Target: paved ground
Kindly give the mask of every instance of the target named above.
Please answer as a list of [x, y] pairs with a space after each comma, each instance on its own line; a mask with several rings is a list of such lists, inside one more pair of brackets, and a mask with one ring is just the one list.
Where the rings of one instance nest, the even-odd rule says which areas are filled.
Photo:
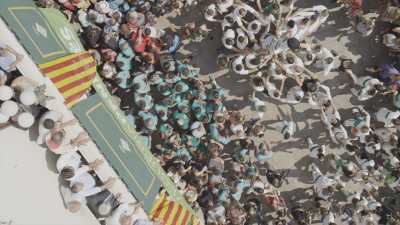
[[[300, 104], [293, 106], [281, 104], [266, 98], [267, 104], [267, 110], [263, 119], [267, 127], [276, 120], [279, 106], [283, 111], [291, 113], [298, 126], [298, 131], [292, 140], [282, 142], [273, 146], [274, 155], [271, 163], [274, 167], [290, 169], [289, 177], [289, 183], [281, 188], [282, 194], [288, 199], [296, 200], [308, 199], [309, 195], [306, 188], [311, 186], [311, 173], [305, 169], [305, 165], [310, 164], [304, 140], [308, 135], [319, 143], [331, 143], [320, 121], [319, 110], [314, 108], [307, 104]], [[356, 63], [354, 73], [359, 76], [364, 76], [364, 67], [391, 61], [387, 56], [387, 52], [380, 43], [377, 43], [376, 36], [385, 28], [385, 24], [377, 23], [377, 28], [370, 37], [364, 38], [353, 32], [348, 32], [350, 25], [349, 21], [345, 14], [345, 9], [339, 7], [336, 3], [326, 0], [299, 0], [296, 6], [302, 8], [323, 4], [330, 9], [330, 16], [326, 24], [317, 31], [316, 36], [327, 48], [336, 50], [341, 55], [350, 56]], [[216, 63], [217, 52], [222, 46], [220, 40], [221, 34], [219, 24], [207, 24], [213, 31], [210, 37], [202, 42], [188, 45], [184, 47], [183, 54], [190, 54], [194, 56], [194, 62], [200, 66], [201, 72], [205, 77], [210, 74], [217, 76], [217, 83], [228, 91], [226, 104], [229, 109], [237, 109], [244, 110], [249, 117], [256, 116], [250, 107], [251, 103], [248, 98], [250, 90], [246, 76], [240, 76], [226, 70], [218, 70]], [[334, 103], [344, 119], [349, 118], [353, 106], [362, 104], [355, 99], [350, 94], [349, 87], [350, 79], [347, 75], [333, 72], [326, 77], [321, 78], [324, 84], [330, 87], [334, 99]], [[206, 23], [201, 15], [201, 6], [177, 18], [168, 18], [169, 22], [178, 27], [188, 22], [194, 21], [200, 24]], [[363, 103], [369, 111], [376, 111], [371, 105], [381, 104], [390, 105], [389, 98], [376, 98]], [[269, 129], [266, 134], [266, 139], [277, 141], [283, 139], [274, 131]], [[370, 9], [378, 9], [380, 2], [368, 0], [363, 4]], [[337, 146], [330, 144], [328, 148], [330, 152], [338, 152]], [[375, 10], [369, 10], [371, 16], [376, 16]], [[357, 188], [357, 185], [350, 185], [349, 189]]]

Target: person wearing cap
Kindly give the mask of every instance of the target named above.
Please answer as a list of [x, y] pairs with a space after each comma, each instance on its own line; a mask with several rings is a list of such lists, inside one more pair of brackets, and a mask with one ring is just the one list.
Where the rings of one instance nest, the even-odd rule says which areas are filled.
[[53, 132], [66, 127], [69, 126], [75, 125], [78, 121], [75, 119], [70, 120], [63, 123], [63, 114], [57, 111], [53, 110], [48, 110], [50, 111], [45, 112], [40, 118], [38, 122], [38, 131], [37, 144], [41, 145], [44, 143], [45, 139], [49, 132]]
[[354, 84], [354, 85], [358, 87], [358, 90], [354, 88], [351, 89], [351, 92], [357, 97], [359, 101], [364, 101], [369, 99], [375, 96], [379, 91], [383, 91], [384, 89], [383, 83], [377, 79], [370, 76], [356, 77], [356, 75], [350, 70], [346, 70], [346, 72], [351, 78]]
[[371, 117], [369, 113], [362, 107], [358, 107], [360, 108], [354, 108], [353, 111], [354, 119], [349, 119], [344, 122], [344, 125], [352, 128], [352, 134], [357, 137], [359, 137], [361, 142], [365, 144], [365, 139], [368, 134], [370, 133], [371, 129], [370, 130], [371, 122]]
[[64, 128], [62, 129], [58, 129], [54, 132], [49, 132], [45, 137], [45, 142], [48, 149], [55, 154], [59, 155], [67, 152], [72, 151], [80, 146], [85, 144], [91, 141], [91, 140], [87, 134], [88, 133], [82, 132], [80, 133], [75, 137], [72, 136], [72, 131], [69, 129]]
[[151, 131], [153, 131], [157, 129], [158, 121], [158, 117], [154, 114], [150, 112], [144, 111], [140, 111], [138, 114], [138, 115], [142, 120], [144, 127], [145, 128]]
[[87, 197], [95, 195], [103, 191], [112, 187], [115, 182], [115, 178], [109, 178], [100, 186], [98, 186], [94, 187], [82, 192], [74, 193], [70, 188], [63, 186], [61, 186], [61, 193], [63, 197], [63, 199], [68, 211], [72, 213], [76, 213], [79, 212], [83, 205], [85, 205], [87, 201]]
[[400, 112], [398, 111], [392, 111], [384, 107], [378, 110], [375, 115], [378, 122], [380, 122], [384, 123], [384, 126], [387, 127], [394, 127], [395, 125], [400, 123], [399, 119], [400, 115]]
[[306, 140], [308, 149], [309, 149], [310, 154], [309, 154], [311, 158], [317, 159], [322, 161], [324, 157], [326, 154], [326, 148], [324, 144], [320, 145], [315, 143], [313, 143], [312, 139], [309, 137], [307, 137]]
[[4, 85], [9, 78], [11, 79], [11, 76], [13, 72], [17, 70], [18, 63], [19, 64], [20, 64], [24, 57], [22, 54], [20, 54], [11, 47], [5, 44], [1, 43], [0, 44], [0, 85]]

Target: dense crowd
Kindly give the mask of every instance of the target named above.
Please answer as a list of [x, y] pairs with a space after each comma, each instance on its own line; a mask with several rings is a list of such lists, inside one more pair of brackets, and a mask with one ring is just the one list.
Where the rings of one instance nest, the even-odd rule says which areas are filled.
[[[325, 47], [313, 35], [329, 18], [329, 9], [321, 5], [305, 8], [295, 8], [295, 0], [262, 0], [248, 1], [218, 0], [204, 6], [204, 15], [207, 22], [220, 23], [223, 34], [220, 41], [224, 47], [217, 59], [218, 65], [245, 77], [251, 83], [253, 104], [258, 116], [252, 119], [239, 110], [231, 110], [224, 105], [225, 93], [214, 77], [201, 76], [199, 68], [191, 62], [191, 57], [178, 56], [180, 47], [189, 41], [201, 41], [209, 31], [205, 25], [189, 24], [179, 29], [160, 29], [156, 26], [157, 18], [168, 13], [179, 14], [200, 2], [185, 0], [166, 1], [160, 0], [129, 1], [125, 0], [37, 0], [39, 6], [60, 8], [75, 28], [85, 46], [96, 60], [98, 72], [133, 126], [137, 129], [170, 177], [205, 224], [217, 225], [230, 224], [309, 224], [317, 222], [325, 225], [346, 224], [399, 224], [400, 188], [400, 153], [399, 149], [400, 121], [399, 65], [395, 62], [366, 68], [366, 76], [355, 75], [353, 71], [354, 60]], [[43, 88], [25, 77], [19, 76], [16, 67], [22, 57], [9, 46], [0, 45], [0, 126], [14, 124], [24, 129], [31, 128], [35, 122], [39, 135], [36, 142], [59, 156], [56, 168], [65, 182], [62, 191], [68, 210], [76, 213], [91, 196], [102, 195], [96, 202], [97, 215], [105, 218], [106, 225], [162, 224], [162, 221], [137, 220], [133, 217], [141, 205], [124, 202], [118, 195], [113, 196], [106, 191], [114, 182], [113, 177], [101, 184], [91, 172], [101, 166], [102, 160], [87, 163], [79, 153], [79, 147], [90, 140], [86, 133], [75, 134], [68, 129], [77, 121], [65, 121], [61, 113], [44, 108], [48, 99]], [[313, 183], [309, 200], [290, 203], [280, 195], [279, 188], [287, 182], [288, 170], [277, 170], [269, 163], [274, 154], [271, 149], [276, 141], [265, 136], [266, 127], [262, 122], [266, 108], [265, 98], [275, 99], [280, 104], [292, 105], [306, 102], [320, 111], [321, 121], [332, 143], [318, 143], [310, 138], [306, 138], [310, 161], [308, 167]], [[393, 103], [371, 111], [362, 106], [352, 108], [352, 118], [342, 118], [331, 94], [330, 87], [320, 81], [334, 70], [346, 75], [352, 82], [350, 91], [361, 105], [367, 100], [392, 95]], [[397, 2], [390, 0], [380, 13], [380, 20], [386, 22], [390, 29], [382, 35], [382, 42], [392, 56], [397, 56], [400, 48], [399, 28], [400, 8]], [[347, 9], [351, 29], [362, 38], [369, 38], [375, 28], [375, 19], [363, 11], [362, 0], [343, 0], [338, 3]], [[277, 122], [270, 125], [286, 140], [290, 141], [298, 131], [291, 112], [281, 112]], [[341, 151], [327, 149], [330, 144], [337, 146]], [[357, 186], [355, 193], [349, 186]], [[334, 173], [325, 173], [327, 167]]]

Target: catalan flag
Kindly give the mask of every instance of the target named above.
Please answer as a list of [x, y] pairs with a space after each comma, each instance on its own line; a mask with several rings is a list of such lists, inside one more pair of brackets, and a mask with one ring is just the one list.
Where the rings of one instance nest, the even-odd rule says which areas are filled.
[[47, 63], [39, 65], [42, 71], [55, 85], [65, 100], [65, 104], [70, 108], [77, 103], [83, 94], [85, 94], [91, 85], [93, 79], [96, 75], [96, 63], [92, 56], [87, 52], [82, 52], [63, 57]]
[[151, 220], [160, 220], [166, 225], [202, 225], [200, 221], [188, 210], [190, 209], [185, 208], [181, 205], [179, 203], [169, 200], [167, 195], [165, 191], [159, 194], [160, 195], [156, 201], [151, 211], [150, 216]]

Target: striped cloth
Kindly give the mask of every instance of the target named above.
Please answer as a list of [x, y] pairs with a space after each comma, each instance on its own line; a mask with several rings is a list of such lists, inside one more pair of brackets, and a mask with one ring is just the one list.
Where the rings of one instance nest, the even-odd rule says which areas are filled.
[[91, 85], [93, 79], [96, 75], [96, 63], [92, 56], [87, 52], [82, 52], [60, 58], [50, 62], [43, 64], [39, 65], [42, 71], [55, 85], [65, 100], [65, 104], [70, 108], [78, 102], [81, 96], [85, 94]]
[[156, 201], [151, 211], [150, 216], [151, 220], [157, 220], [162, 221], [164, 225], [202, 225], [196, 217], [190, 213], [189, 209], [184, 208], [183, 206], [176, 202], [169, 200], [167, 195], [165, 191], [159, 194], [160, 195]]

